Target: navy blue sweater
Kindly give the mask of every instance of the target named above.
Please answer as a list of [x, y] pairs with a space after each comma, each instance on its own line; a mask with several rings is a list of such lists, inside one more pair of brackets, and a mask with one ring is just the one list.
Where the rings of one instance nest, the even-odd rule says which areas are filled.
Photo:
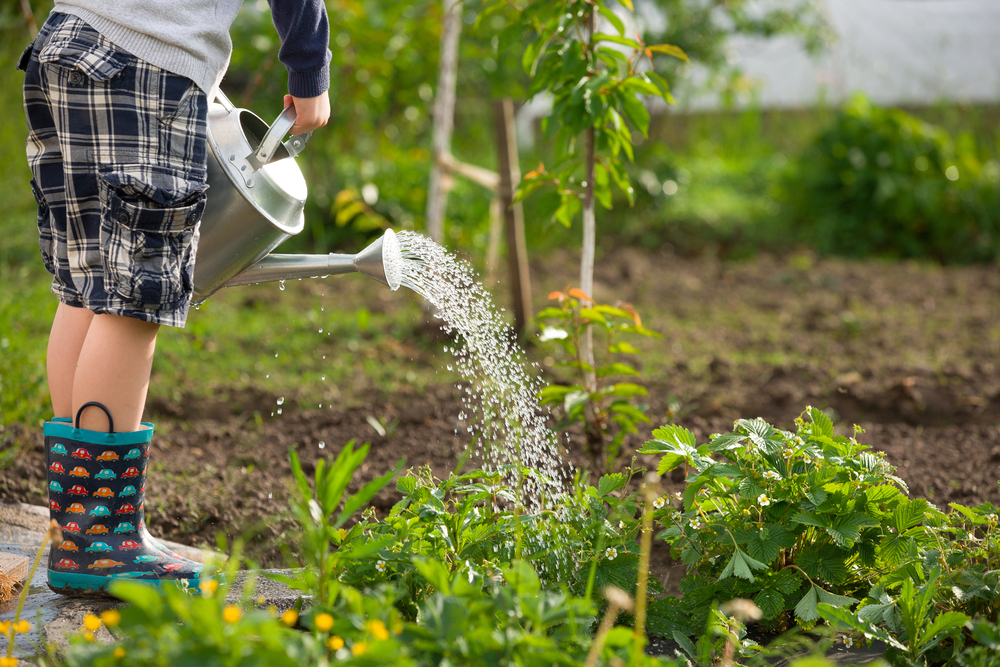
[[268, 0], [274, 25], [282, 42], [278, 57], [288, 72], [288, 88], [291, 95], [304, 98], [317, 96], [328, 90], [330, 81], [329, 66], [331, 53], [328, 47], [330, 33], [328, 16], [323, 0]]

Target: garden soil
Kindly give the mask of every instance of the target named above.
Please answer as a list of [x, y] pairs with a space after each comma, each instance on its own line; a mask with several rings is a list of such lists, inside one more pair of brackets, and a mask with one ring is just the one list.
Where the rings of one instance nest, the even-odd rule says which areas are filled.
[[[650, 429], [670, 419], [691, 429], [703, 443], [712, 433], [730, 431], [734, 418], [759, 416], [787, 429], [808, 404], [827, 409], [845, 435], [855, 423], [865, 430], [858, 440], [885, 453], [913, 494], [940, 506], [1000, 501], [1000, 270], [996, 267], [944, 268], [915, 264], [821, 260], [806, 254], [780, 258], [764, 256], [746, 262], [724, 262], [712, 257], [677, 258], [666, 249], [650, 254], [626, 248], [607, 252], [598, 263], [595, 297], [603, 302], [630, 301], [643, 315], [645, 324], [665, 335], [646, 344], [641, 369], [649, 389], [648, 412], [654, 422], [626, 442], [630, 455], [649, 435]], [[292, 536], [287, 504], [291, 486], [288, 449], [296, 446], [309, 474], [319, 459], [334, 456], [345, 442], [371, 443], [371, 451], [354, 482], [355, 488], [405, 459], [407, 467], [426, 467], [439, 477], [477, 462], [465, 459], [460, 393], [452, 383], [390, 393], [361, 381], [351, 400], [323, 410], [309, 407], [289, 396], [275, 413], [276, 396], [258, 389], [219, 391], [214, 399], [174, 400], [156, 394], [155, 378], [146, 417], [157, 422], [145, 509], [152, 533], [191, 545], [214, 544], [218, 535], [248, 538], [248, 552], [268, 566], [285, 564], [280, 545]], [[0, 499], [45, 505], [45, 470], [40, 429], [16, 424], [0, 432], [0, 450], [19, 448], [12, 462], [0, 470]], [[574, 283], [576, 258], [560, 252], [533, 267], [537, 308], [548, 292]], [[531, 344], [527, 353], [551, 382], [570, 379], [554, 363], [556, 351]], [[654, 566], [671, 591], [679, 577], [663, 549], [657, 549]], [[581, 432], [568, 432], [566, 460], [582, 468]], [[390, 484], [372, 503], [376, 515], [385, 514], [399, 497]], [[439, 364], [445, 357], [438, 344], [426, 346], [427, 363]], [[663, 481], [668, 492], [681, 490], [682, 479], [676, 474]], [[639, 456], [639, 462], [654, 467], [655, 458]], [[429, 316], [424, 335], [436, 335]], [[307, 280], [288, 289], [310, 289]]]

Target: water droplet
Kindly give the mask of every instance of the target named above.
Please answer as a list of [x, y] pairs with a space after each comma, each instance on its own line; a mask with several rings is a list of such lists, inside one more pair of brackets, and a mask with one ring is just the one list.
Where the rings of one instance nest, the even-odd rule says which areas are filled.
[[282, 291], [286, 290], [285, 289], [285, 280], [280, 280], [279, 283], [279, 289]]
[[276, 402], [278, 406], [283, 405], [284, 399], [284, 397], [279, 397]]
[[276, 412], [277, 412], [278, 415], [282, 414], [282, 408], [278, 408]]
[[318, 448], [320, 449], [324, 449], [325, 447], [325, 442], [321, 441], [318, 444]]

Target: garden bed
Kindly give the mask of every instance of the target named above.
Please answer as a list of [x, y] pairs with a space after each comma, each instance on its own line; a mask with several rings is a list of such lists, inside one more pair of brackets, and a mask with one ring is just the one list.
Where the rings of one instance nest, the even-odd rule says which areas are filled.
[[[686, 259], [625, 249], [598, 263], [597, 297], [611, 303], [618, 297], [634, 303], [648, 325], [666, 336], [647, 345], [643, 372], [650, 386], [649, 413], [658, 427], [670, 410], [703, 441], [711, 433], [728, 431], [735, 418], [757, 416], [786, 427], [808, 403], [830, 410], [844, 427], [856, 421], [866, 429], [863, 442], [886, 452], [913, 494], [938, 504], [1000, 502], [1000, 342], [1000, 311], [992, 298], [1000, 286], [997, 267], [943, 269], [924, 265], [763, 257], [744, 263], [720, 263], [712, 258]], [[259, 533], [249, 552], [268, 565], [282, 564], [278, 549], [287, 521], [288, 447], [297, 445], [307, 472], [317, 460], [336, 454], [348, 440], [373, 444], [355, 485], [382, 473], [404, 456], [408, 466], [428, 465], [440, 476], [455, 468], [466, 444], [459, 432], [460, 393], [444, 378], [420, 387], [388, 392], [360, 375], [341, 392], [346, 398], [322, 409], [305, 403], [307, 392], [266, 386], [215, 388], [209, 396], [195, 382], [176, 388], [153, 385], [148, 414], [157, 424], [148, 507], [150, 529], [167, 538], [191, 544], [213, 544], [218, 530], [232, 536], [252, 527]], [[0, 499], [46, 504], [40, 429], [16, 423], [0, 434], [0, 450], [18, 443], [19, 453], [0, 473]], [[312, 305], [330, 282], [302, 281], [280, 293], [273, 285], [227, 291], [217, 297], [235, 302], [288, 300]], [[567, 253], [535, 267], [536, 298], [573, 280], [573, 257]], [[390, 317], [408, 297], [376, 298], [389, 293], [359, 280], [343, 307], [364, 303]], [[411, 364], [441, 366], [440, 342], [408, 347]], [[377, 511], [386, 512], [399, 496], [389, 487], [373, 501]], [[553, 351], [533, 345], [528, 352], [548, 373]], [[431, 321], [414, 327], [426, 339], [435, 332]], [[628, 443], [634, 448], [648, 437], [649, 428]], [[681, 489], [679, 478], [666, 480], [670, 491]], [[668, 562], [661, 558], [660, 575], [668, 573]], [[288, 396], [277, 415], [277, 398]], [[372, 421], [388, 432], [381, 436]]]

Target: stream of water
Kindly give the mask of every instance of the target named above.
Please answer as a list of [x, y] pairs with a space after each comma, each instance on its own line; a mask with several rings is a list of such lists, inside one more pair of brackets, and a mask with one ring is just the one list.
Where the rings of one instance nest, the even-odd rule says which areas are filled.
[[528, 371], [530, 367], [509, 325], [471, 266], [431, 240], [417, 233], [404, 231], [397, 234], [402, 257], [401, 284], [422, 296], [434, 307], [443, 329], [455, 342], [444, 347], [451, 359], [446, 368], [456, 371], [464, 380], [458, 385], [463, 394], [461, 419], [469, 436], [473, 453], [482, 458], [486, 472], [501, 472], [507, 486], [519, 491], [518, 498], [530, 512], [556, 508], [574, 472], [559, 454], [557, 435], [547, 427], [548, 412], [539, 406], [537, 395], [544, 383]]

